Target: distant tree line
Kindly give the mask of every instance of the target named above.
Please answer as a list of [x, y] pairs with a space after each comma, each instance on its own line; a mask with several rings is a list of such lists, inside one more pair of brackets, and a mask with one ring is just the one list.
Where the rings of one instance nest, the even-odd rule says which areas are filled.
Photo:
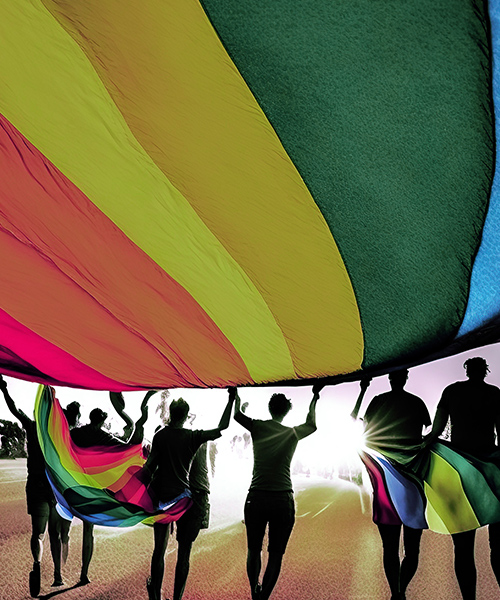
[[18, 424], [7, 420], [0, 419], [0, 440], [1, 444], [0, 451], [0, 458], [23, 458], [27, 457], [25, 445], [25, 432]]

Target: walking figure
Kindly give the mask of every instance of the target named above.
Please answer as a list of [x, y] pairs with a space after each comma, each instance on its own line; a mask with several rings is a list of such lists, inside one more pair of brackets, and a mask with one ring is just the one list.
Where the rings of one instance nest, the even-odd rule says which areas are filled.
[[[231, 388], [231, 393], [236, 400], [234, 419], [251, 433], [253, 445], [254, 464], [252, 480], [246, 500], [244, 511], [248, 550], [247, 559], [247, 572], [253, 600], [268, 600], [277, 582], [281, 569], [284, 553], [295, 522], [295, 506], [290, 471], [290, 466], [298, 441], [312, 434], [316, 429], [316, 405], [322, 386], [313, 386], [313, 396], [305, 423], [293, 428], [283, 426], [282, 421], [291, 409], [291, 402], [283, 393], [273, 394], [268, 405], [271, 419], [264, 421], [249, 418], [241, 409], [241, 402], [236, 388]], [[261, 586], [260, 580], [262, 546], [266, 528], [269, 523], [269, 531], [268, 560]]]
[[[451, 444], [458, 449], [478, 457], [486, 459], [499, 448], [495, 443], [495, 432], [498, 440], [500, 432], [500, 389], [484, 381], [489, 369], [486, 360], [480, 356], [466, 360], [464, 364], [467, 380], [453, 383], [444, 390], [436, 412], [432, 430], [426, 440], [428, 444], [434, 442], [444, 430], [449, 419], [451, 423]], [[474, 556], [475, 536], [475, 530], [452, 534], [455, 559], [455, 571], [463, 599], [474, 600], [476, 596], [476, 587], [477, 575]], [[491, 565], [497, 581], [500, 586], [500, 522], [488, 525]]]

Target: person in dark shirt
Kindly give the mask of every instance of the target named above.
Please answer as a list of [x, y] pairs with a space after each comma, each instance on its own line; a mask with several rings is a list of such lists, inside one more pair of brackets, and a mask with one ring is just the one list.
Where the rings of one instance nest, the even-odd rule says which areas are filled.
[[33, 557], [33, 568], [30, 574], [30, 594], [34, 597], [39, 595], [41, 578], [40, 563], [43, 552], [43, 542], [48, 525], [51, 553], [54, 566], [54, 581], [52, 586], [63, 586], [61, 571], [61, 544], [58, 529], [60, 525], [61, 518], [55, 509], [56, 501], [46, 474], [43, 454], [38, 439], [35, 421], [31, 419], [22, 411], [17, 408], [8, 391], [6, 382], [0, 375], [0, 388], [10, 411], [21, 423], [26, 433], [27, 447], [27, 479], [26, 488], [27, 510], [31, 518], [32, 531], [30, 541], [31, 552]]
[[[151, 487], [157, 498], [159, 507], [175, 499], [190, 490], [194, 505], [178, 520], [177, 533], [179, 542], [173, 600], [181, 600], [185, 587], [189, 570], [189, 558], [192, 544], [198, 533], [208, 512], [208, 483], [206, 459], [206, 448], [198, 455], [200, 447], [210, 440], [215, 440], [221, 436], [221, 431], [228, 427], [234, 398], [230, 396], [217, 428], [210, 430], [190, 430], [183, 427], [189, 415], [189, 405], [181, 398], [171, 403], [169, 411], [170, 417], [168, 425], [159, 430], [154, 436], [150, 453], [144, 468], [146, 474], [150, 473]], [[164, 559], [169, 537], [170, 524], [154, 523], [154, 549], [151, 562], [151, 575], [147, 582], [149, 600], [161, 600], [161, 592], [164, 570]]]
[[[485, 358], [475, 357], [464, 362], [467, 380], [453, 383], [444, 390], [436, 412], [432, 430], [426, 440], [427, 445], [433, 443], [444, 430], [449, 418], [451, 425], [451, 444], [459, 450], [480, 457], [486, 458], [498, 449], [494, 438], [500, 434], [500, 389], [483, 381], [489, 371]], [[476, 584], [477, 576], [474, 557], [475, 530], [452, 534], [455, 558], [455, 571], [461, 592], [464, 600], [473, 600], [476, 596]], [[500, 586], [500, 522], [489, 525], [490, 560], [497, 581]]]
[[[426, 406], [420, 398], [404, 390], [408, 377], [408, 370], [404, 369], [389, 373], [391, 391], [374, 397], [367, 409], [364, 417], [366, 446], [386, 454], [413, 455], [422, 447], [423, 437], [423, 429], [432, 423]], [[418, 568], [419, 552], [422, 530], [403, 525], [403, 537], [405, 556], [400, 563], [399, 551], [401, 532], [401, 525], [376, 523], [381, 537], [383, 548], [383, 562], [385, 574], [391, 591], [392, 600], [404, 599], [406, 589]], [[362, 380], [361, 397], [369, 385], [369, 380]], [[374, 503], [378, 500], [374, 497]]]
[[[236, 388], [231, 388], [231, 393], [236, 399], [234, 419], [251, 433], [253, 445], [254, 464], [252, 480], [246, 500], [244, 511], [248, 550], [247, 559], [247, 572], [253, 600], [268, 600], [280, 574], [283, 556], [294, 525], [295, 517], [295, 508], [290, 471], [290, 466], [298, 441], [306, 437], [316, 431], [315, 408], [322, 386], [316, 385], [313, 389], [313, 396], [305, 423], [293, 428], [283, 426], [282, 421], [291, 408], [291, 401], [283, 394], [273, 394], [268, 405], [271, 419], [266, 421], [251, 419], [242, 412], [240, 400]], [[262, 546], [266, 527], [269, 522], [268, 562], [263, 578], [262, 587], [259, 583]]]

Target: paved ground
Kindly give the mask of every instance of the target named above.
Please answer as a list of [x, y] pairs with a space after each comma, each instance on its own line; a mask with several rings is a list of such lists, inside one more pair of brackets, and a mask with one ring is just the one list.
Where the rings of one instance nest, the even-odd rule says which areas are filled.
[[[304, 478], [296, 480], [297, 521], [284, 562], [282, 575], [272, 600], [383, 600], [389, 597], [381, 565], [381, 550], [377, 531], [371, 521], [368, 495], [352, 484], [340, 481], [329, 482]], [[84, 588], [70, 588], [79, 578], [82, 524], [76, 522], [72, 527], [69, 559], [64, 571], [65, 588], [51, 589], [51, 562], [47, 538], [42, 564], [42, 598], [61, 600], [146, 600], [145, 584], [152, 547], [152, 530], [144, 526], [122, 531], [97, 527], [95, 553], [90, 572], [92, 583]], [[212, 528], [200, 536], [194, 547], [190, 576], [184, 598], [188, 600], [246, 600], [250, 598], [245, 572], [245, 526], [241, 523], [244, 489], [240, 482], [248, 482], [248, 465], [240, 469], [233, 470], [229, 487], [214, 479], [212, 498]], [[0, 461], [0, 600], [13, 600], [29, 598], [27, 580], [31, 562], [29, 550], [30, 521], [25, 511], [24, 490], [25, 460]], [[424, 532], [419, 570], [407, 594], [408, 600], [457, 600], [460, 596], [453, 573], [451, 540], [446, 536]], [[487, 539], [484, 531], [479, 531], [477, 549], [479, 577], [478, 600], [491, 600], [500, 597], [487, 558]], [[175, 546], [175, 540], [169, 543], [164, 590], [165, 597], [171, 597]]]

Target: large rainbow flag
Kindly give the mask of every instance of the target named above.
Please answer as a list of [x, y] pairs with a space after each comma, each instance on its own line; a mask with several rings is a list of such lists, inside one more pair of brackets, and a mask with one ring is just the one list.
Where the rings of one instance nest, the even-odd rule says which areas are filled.
[[327, 0], [20, 0], [0, 2], [0, 372], [44, 383], [105, 390], [236, 385], [313, 379], [414, 364], [500, 339], [500, 214], [496, 117], [499, 104], [499, 0], [410, 0], [391, 2]]
[[36, 397], [35, 410], [38, 437], [46, 463], [46, 471], [57, 501], [63, 508], [65, 512], [95, 524], [117, 527], [128, 527], [141, 523], [168, 523], [179, 519], [192, 504], [189, 494], [183, 494], [160, 510], [151, 496], [147, 484], [141, 472], [145, 461], [141, 445], [110, 447], [106, 446], [83, 448], [77, 446], [72, 442], [66, 419], [52, 387], [40, 386]]

